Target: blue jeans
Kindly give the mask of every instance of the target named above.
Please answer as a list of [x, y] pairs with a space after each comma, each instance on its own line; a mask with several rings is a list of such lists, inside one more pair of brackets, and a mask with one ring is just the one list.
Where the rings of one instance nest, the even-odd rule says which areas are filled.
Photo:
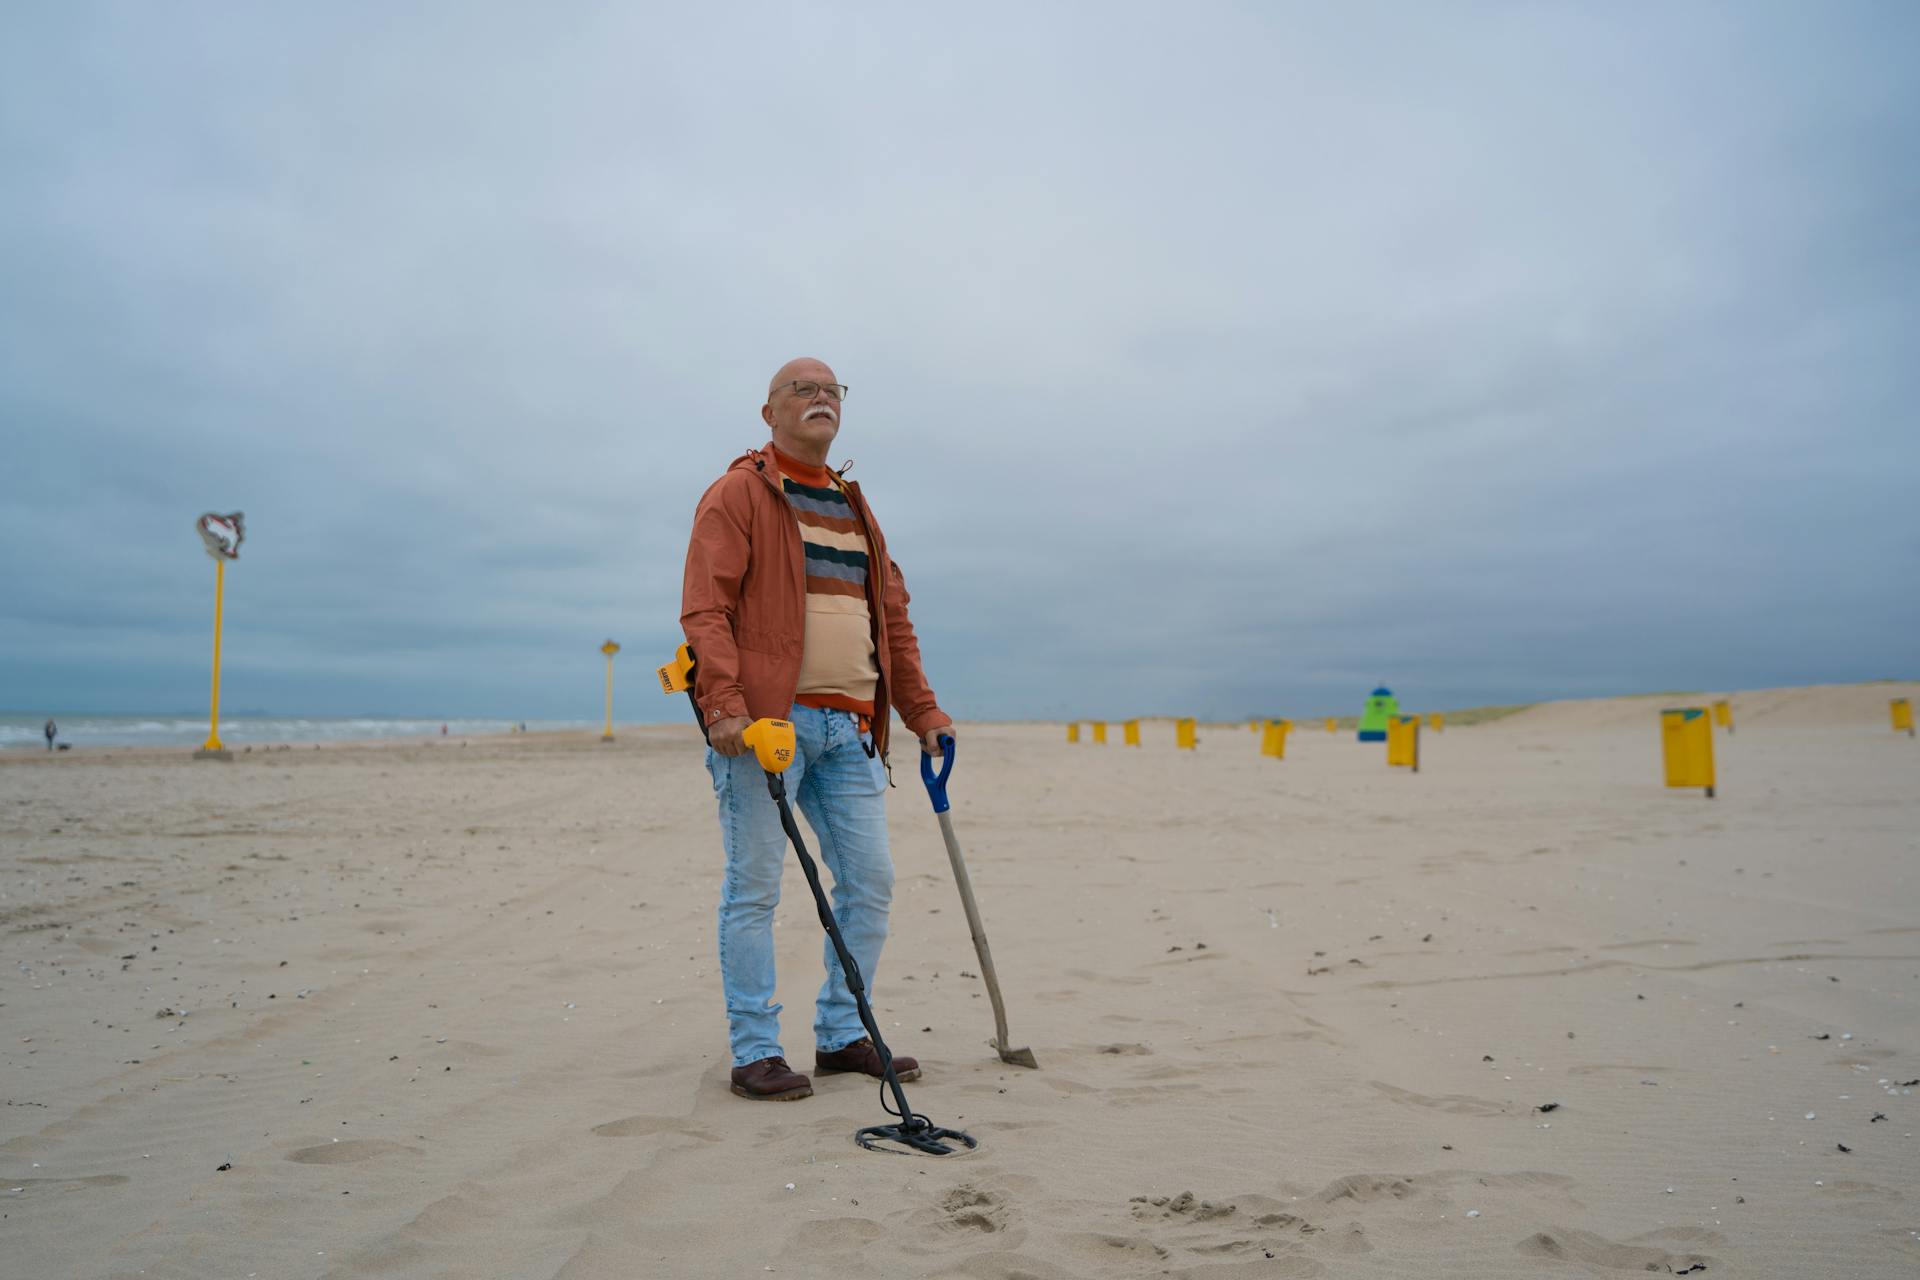
[[[788, 713], [797, 733], [795, 760], [783, 775], [790, 806], [798, 808], [812, 830], [818, 859], [832, 875], [832, 909], [844, 940], [871, 991], [887, 929], [894, 874], [889, 852], [883, 802], [887, 783], [882, 761], [866, 753], [872, 742], [849, 712], [795, 706]], [[715, 791], [725, 854], [725, 875], [718, 912], [717, 940], [733, 1062], [736, 1067], [783, 1053], [779, 1040], [773, 921], [789, 846], [763, 772], [752, 752], [729, 758], [708, 748], [707, 765]], [[867, 1035], [830, 940], [822, 938], [826, 977], [818, 995], [814, 1031], [816, 1047], [830, 1051], [843, 1048]]]

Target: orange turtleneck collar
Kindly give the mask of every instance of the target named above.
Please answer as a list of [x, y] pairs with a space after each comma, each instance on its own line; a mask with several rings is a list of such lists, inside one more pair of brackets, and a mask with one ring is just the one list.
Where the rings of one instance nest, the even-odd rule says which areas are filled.
[[790, 476], [798, 482], [816, 488], [834, 488], [834, 483], [828, 468], [805, 463], [795, 459], [774, 445], [772, 449], [776, 463], [782, 473]]

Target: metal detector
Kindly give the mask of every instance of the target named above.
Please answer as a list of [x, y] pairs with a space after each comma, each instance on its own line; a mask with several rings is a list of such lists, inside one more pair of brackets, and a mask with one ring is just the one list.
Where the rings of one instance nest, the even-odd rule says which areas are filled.
[[[770, 796], [778, 808], [781, 824], [797, 855], [814, 900], [818, 916], [842, 968], [861, 1021], [883, 1064], [882, 1106], [898, 1123], [865, 1126], [855, 1131], [854, 1140], [865, 1149], [911, 1155], [944, 1156], [962, 1154], [979, 1146], [976, 1139], [962, 1131], [939, 1127], [911, 1109], [893, 1065], [893, 1059], [872, 1013], [860, 968], [844, 942], [819, 875], [789, 805], [782, 775], [794, 759], [795, 731], [790, 721], [762, 718], [751, 723], [742, 735], [765, 773]], [[658, 669], [664, 693], [686, 692], [692, 703], [696, 660], [689, 644], [680, 646], [674, 662]], [[885, 1100], [890, 1089], [897, 1109]], [[696, 701], [694, 708], [697, 723], [701, 719]]]

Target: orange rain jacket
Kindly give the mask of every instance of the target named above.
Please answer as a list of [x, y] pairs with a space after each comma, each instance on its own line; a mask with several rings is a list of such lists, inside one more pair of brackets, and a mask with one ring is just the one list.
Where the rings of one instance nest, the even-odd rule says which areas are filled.
[[[694, 697], [706, 725], [731, 717], [788, 719], [797, 691], [802, 654], [806, 604], [804, 550], [797, 520], [786, 498], [770, 445], [738, 457], [701, 498], [695, 513], [684, 573], [682, 627], [696, 658]], [[939, 707], [924, 675], [917, 639], [907, 613], [911, 596], [856, 481], [841, 483], [869, 544], [867, 591], [879, 675], [873, 721], [874, 744], [884, 759], [888, 744], [891, 704], [916, 736], [951, 720]]]

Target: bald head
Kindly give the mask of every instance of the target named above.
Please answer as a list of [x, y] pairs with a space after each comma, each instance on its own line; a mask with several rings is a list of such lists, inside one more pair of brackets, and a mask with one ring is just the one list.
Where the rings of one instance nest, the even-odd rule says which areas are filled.
[[840, 428], [843, 388], [838, 386], [832, 369], [822, 361], [807, 356], [786, 362], [770, 380], [767, 403], [762, 408], [762, 418], [771, 429], [775, 446], [796, 460], [814, 465], [825, 465], [827, 450]]
[[810, 357], [801, 357], [789, 361], [774, 374], [769, 385], [769, 399], [781, 387], [797, 380], [806, 380], [829, 383], [837, 381], [830, 367], [820, 360]]

